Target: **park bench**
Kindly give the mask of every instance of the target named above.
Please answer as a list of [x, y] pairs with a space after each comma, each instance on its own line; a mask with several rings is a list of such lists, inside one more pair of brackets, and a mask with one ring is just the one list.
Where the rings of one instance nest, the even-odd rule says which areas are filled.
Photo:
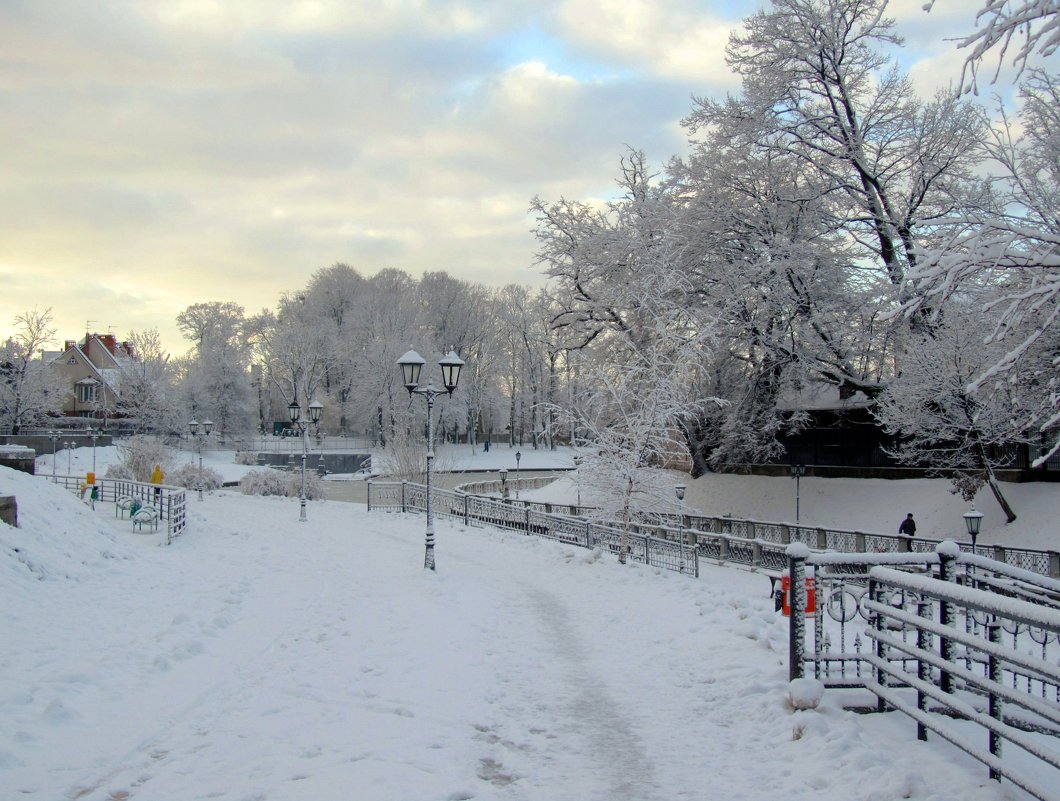
[[115, 513], [117, 518], [124, 518], [126, 514], [132, 514], [132, 509], [135, 499], [129, 496], [122, 496], [117, 499], [115, 503]]
[[150, 526], [152, 531], [157, 530], [159, 518], [158, 510], [154, 506], [146, 505], [141, 507], [132, 514], [133, 529], [141, 531], [145, 525]]

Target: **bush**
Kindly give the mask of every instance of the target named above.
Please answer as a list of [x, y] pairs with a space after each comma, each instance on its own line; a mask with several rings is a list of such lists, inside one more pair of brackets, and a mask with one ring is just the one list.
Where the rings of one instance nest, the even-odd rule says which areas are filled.
[[[246, 495], [299, 497], [301, 489], [301, 470], [288, 472], [272, 469], [263, 469], [246, 473], [240, 483], [241, 492]], [[306, 499], [313, 500], [325, 498], [323, 481], [314, 473], [306, 471]]]
[[119, 463], [113, 463], [108, 465], [104, 473], [104, 478], [119, 480], [135, 480], [131, 470], [125, 464]]
[[112, 475], [109, 468], [105, 476], [112, 478], [129, 478], [142, 482], [150, 482], [155, 465], [160, 465], [167, 476], [164, 483], [170, 483], [168, 475], [171, 462], [171, 455], [165, 444], [156, 437], [138, 435], [126, 439], [117, 446], [121, 466], [126, 472], [122, 475]]
[[[190, 489], [199, 489], [199, 469], [196, 464], [185, 463], [166, 474], [165, 483]], [[211, 491], [223, 486], [223, 478], [220, 473], [208, 467], [202, 467], [202, 490]]]
[[254, 451], [237, 451], [235, 455], [235, 463], [241, 465], [253, 465], [257, 464], [257, 460], [258, 454]]

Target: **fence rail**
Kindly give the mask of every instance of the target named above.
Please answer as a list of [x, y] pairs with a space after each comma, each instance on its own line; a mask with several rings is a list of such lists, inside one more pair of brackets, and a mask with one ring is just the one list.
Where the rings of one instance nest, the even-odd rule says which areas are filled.
[[[152, 505], [157, 509], [160, 521], [166, 521], [166, 544], [182, 533], [187, 523], [186, 488], [168, 485], [160, 485], [123, 479], [113, 479], [96, 477], [96, 485], [99, 489], [97, 501], [115, 503], [122, 498], [136, 499], [143, 505]], [[85, 491], [85, 476], [43, 476], [79, 496]]]
[[[1049, 770], [1060, 771], [1060, 752], [1054, 745], [1060, 733], [1060, 581], [960, 550], [949, 542], [931, 553], [867, 555], [813, 553], [793, 545], [788, 552], [792, 591], [789, 668], [792, 678], [800, 678], [811, 665], [815, 676], [827, 685], [866, 689], [877, 697], [877, 710], [897, 709], [917, 722], [917, 737], [926, 739], [930, 731], [952, 743], [988, 767], [991, 778], [1005, 777], [1042, 801], [1060, 798], [1052, 790], [1060, 775], [1043, 784], [1019, 768], [1026, 760], [1001, 762], [1003, 743], [1012, 744]], [[985, 745], [953, 720], [969, 722], [981, 732]], [[810, 609], [816, 606], [812, 628], [807, 625]], [[808, 603], [811, 586], [817, 603]]]
[[[479, 524], [514, 530], [585, 548], [604, 548], [618, 555], [622, 546], [623, 531], [614, 526], [540, 510], [531, 505], [523, 505], [488, 497], [434, 488], [431, 493], [434, 514], [462, 520], [468, 525]], [[630, 532], [627, 555], [630, 559], [656, 567], [695, 576], [699, 575], [697, 549], [682, 539], [679, 531], [662, 526], [641, 526]], [[426, 486], [409, 482], [370, 482], [368, 486], [368, 509], [401, 512], [426, 510]]]

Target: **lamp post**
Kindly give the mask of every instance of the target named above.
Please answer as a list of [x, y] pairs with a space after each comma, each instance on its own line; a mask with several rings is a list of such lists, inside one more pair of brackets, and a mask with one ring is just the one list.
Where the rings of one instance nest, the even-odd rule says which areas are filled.
[[799, 523], [800, 513], [800, 479], [805, 473], [805, 465], [790, 465], [791, 476], [796, 480], [796, 523]]
[[68, 453], [68, 471], [67, 475], [72, 475], [72, 453], [73, 441], [67, 441], [64, 443]]
[[205, 438], [209, 436], [213, 423], [208, 419], [201, 422], [201, 433], [200, 430], [200, 423], [196, 420], [191, 420], [188, 425], [191, 434], [195, 439], [197, 443], [198, 459], [198, 481], [197, 479], [198, 500], [200, 503], [203, 499], [202, 449]]
[[517, 465], [516, 470], [516, 487], [515, 494], [517, 499], [519, 498], [520, 480], [520, 468], [521, 452], [517, 451], [515, 455]]
[[507, 479], [508, 471], [506, 468], [502, 468], [499, 472], [501, 480], [501, 491], [502, 499], [508, 500], [508, 494]]
[[301, 408], [297, 401], [292, 401], [288, 407], [290, 420], [295, 425], [299, 427], [302, 441], [301, 472], [300, 509], [299, 522], [306, 522], [307, 518], [305, 483], [305, 479], [307, 452], [307, 435], [309, 424], [318, 424], [323, 405], [318, 401], [313, 401], [308, 405], [309, 418], [308, 422], [301, 418]]
[[443, 394], [451, 395], [457, 386], [461, 369], [464, 363], [453, 350], [438, 362], [442, 373], [443, 389], [437, 389], [429, 379], [426, 386], [420, 386], [420, 375], [425, 361], [415, 350], [409, 350], [398, 361], [402, 374], [403, 382], [411, 397], [415, 394], [425, 398], [427, 406], [427, 431], [426, 510], [427, 524], [425, 540], [425, 569], [435, 570], [433, 510], [432, 503], [432, 475], [434, 454], [433, 437], [433, 406], [435, 398]]
[[92, 471], [94, 475], [96, 471], [96, 443], [99, 437], [99, 430], [88, 426], [86, 429], [86, 433], [92, 444]]
[[56, 456], [57, 458], [56, 448], [57, 440], [59, 436], [59, 432], [55, 430], [51, 430], [48, 434], [52, 444], [52, 473], [53, 483], [56, 483]]
[[577, 495], [578, 514], [581, 515], [580, 474], [580, 469], [583, 459], [581, 456], [574, 456], [573, 461], [575, 468]]
[[969, 534], [972, 544], [972, 552], [975, 553], [977, 539], [980, 531], [983, 514], [975, 509], [973, 504], [970, 511], [963, 515], [967, 533]]

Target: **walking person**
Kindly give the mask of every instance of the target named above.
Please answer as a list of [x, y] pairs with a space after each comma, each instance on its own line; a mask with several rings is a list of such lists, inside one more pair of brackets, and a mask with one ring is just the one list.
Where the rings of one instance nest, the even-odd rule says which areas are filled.
[[908, 513], [905, 519], [901, 523], [897, 532], [910, 538], [915, 537], [916, 525], [912, 513]]

